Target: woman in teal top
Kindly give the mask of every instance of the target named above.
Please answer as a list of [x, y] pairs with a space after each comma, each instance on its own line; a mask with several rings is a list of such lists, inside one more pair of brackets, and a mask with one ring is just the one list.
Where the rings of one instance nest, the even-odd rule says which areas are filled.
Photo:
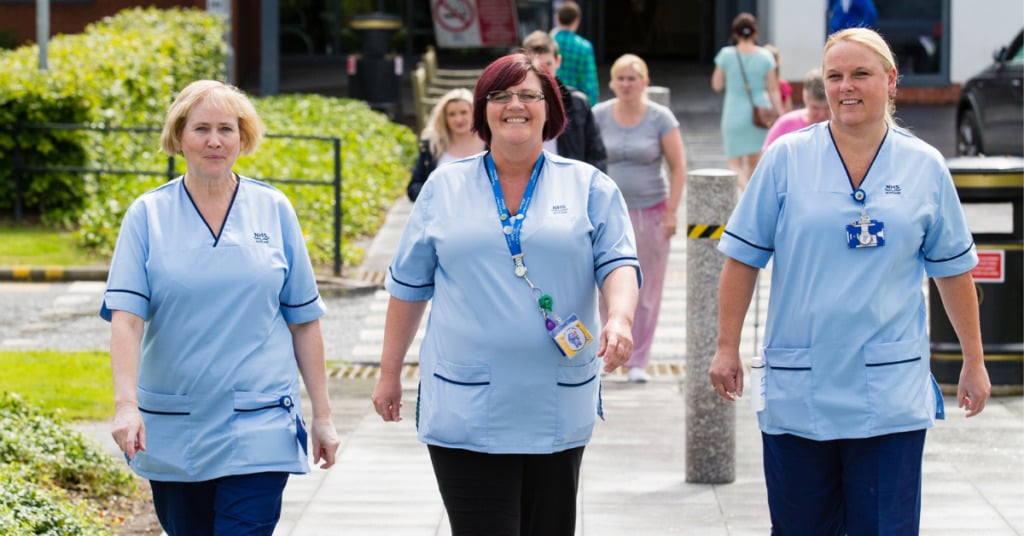
[[[150, 480], [156, 513], [168, 536], [210, 534], [271, 535], [280, 515], [281, 499], [288, 474], [309, 472], [308, 458], [329, 468], [340, 443], [332, 423], [319, 319], [325, 311], [295, 212], [284, 195], [270, 186], [235, 174], [231, 169], [240, 154], [252, 152], [262, 135], [263, 126], [249, 100], [237, 89], [215, 81], [197, 81], [183, 89], [169, 109], [161, 142], [167, 154], [182, 154], [188, 166], [185, 175], [139, 197], [125, 214], [112, 261], [101, 316], [111, 322], [111, 357], [115, 399], [114, 438], [135, 472]], [[312, 404], [311, 455], [307, 457], [307, 431], [302, 416], [299, 371]]]
[[721, 129], [729, 168], [737, 173], [738, 183], [741, 189], [745, 188], [754, 169], [757, 165], [767, 129], [754, 126], [752, 118], [753, 110], [751, 102], [760, 107], [773, 107], [781, 116], [782, 106], [774, 58], [771, 52], [757, 44], [757, 21], [750, 13], [742, 13], [733, 20], [731, 42], [735, 45], [722, 48], [715, 57], [715, 68], [712, 78], [712, 88], [717, 92], [725, 91], [721, 122]]

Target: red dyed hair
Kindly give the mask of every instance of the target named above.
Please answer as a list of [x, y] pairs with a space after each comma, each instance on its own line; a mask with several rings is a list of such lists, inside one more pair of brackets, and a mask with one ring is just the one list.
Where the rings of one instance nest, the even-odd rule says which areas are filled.
[[492, 133], [487, 121], [487, 94], [492, 91], [503, 90], [521, 83], [531, 71], [539, 78], [547, 112], [543, 135], [545, 141], [555, 138], [563, 131], [566, 123], [566, 115], [558, 84], [553, 75], [540, 68], [531, 61], [530, 57], [523, 53], [515, 53], [499, 58], [486, 67], [477, 81], [474, 92], [473, 129], [487, 145], [491, 144]]

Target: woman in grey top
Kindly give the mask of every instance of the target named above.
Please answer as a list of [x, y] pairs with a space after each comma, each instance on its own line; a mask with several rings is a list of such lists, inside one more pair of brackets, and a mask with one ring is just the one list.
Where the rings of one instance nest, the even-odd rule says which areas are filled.
[[[608, 153], [608, 173], [618, 186], [626, 201], [634, 231], [639, 259], [644, 278], [632, 330], [634, 345], [632, 357], [626, 364], [629, 381], [642, 383], [649, 379], [646, 369], [658, 316], [671, 239], [677, 229], [677, 215], [686, 176], [685, 153], [678, 122], [669, 108], [647, 100], [646, 88], [649, 84], [647, 64], [636, 55], [627, 54], [618, 58], [611, 67], [611, 87], [616, 97], [592, 108]], [[663, 158], [667, 165], [667, 174], [662, 165]]]

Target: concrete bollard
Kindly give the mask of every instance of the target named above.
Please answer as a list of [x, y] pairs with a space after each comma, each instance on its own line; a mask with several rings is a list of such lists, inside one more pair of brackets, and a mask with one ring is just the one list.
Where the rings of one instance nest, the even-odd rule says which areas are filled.
[[647, 95], [649, 100], [667, 107], [671, 108], [670, 102], [671, 98], [669, 88], [661, 86], [649, 86], [647, 89]]
[[711, 390], [707, 372], [716, 349], [718, 306], [718, 282], [725, 258], [716, 248], [727, 221], [737, 202], [736, 172], [720, 169], [701, 169], [690, 172], [686, 184], [687, 232], [688, 236], [686, 269], [687, 277], [685, 386], [686, 408], [686, 480], [691, 483], [729, 483], [735, 481], [735, 403], [722, 400]]

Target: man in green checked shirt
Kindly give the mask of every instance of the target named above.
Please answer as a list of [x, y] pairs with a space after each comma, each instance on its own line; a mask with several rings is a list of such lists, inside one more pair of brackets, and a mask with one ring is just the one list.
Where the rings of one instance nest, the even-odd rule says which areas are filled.
[[557, 72], [557, 77], [563, 81], [566, 85], [578, 88], [586, 94], [592, 106], [599, 102], [599, 95], [596, 65], [593, 46], [591, 42], [576, 34], [580, 21], [581, 10], [579, 6], [575, 1], [567, 0], [557, 10], [557, 27], [552, 31], [552, 36], [557, 42], [563, 61]]

